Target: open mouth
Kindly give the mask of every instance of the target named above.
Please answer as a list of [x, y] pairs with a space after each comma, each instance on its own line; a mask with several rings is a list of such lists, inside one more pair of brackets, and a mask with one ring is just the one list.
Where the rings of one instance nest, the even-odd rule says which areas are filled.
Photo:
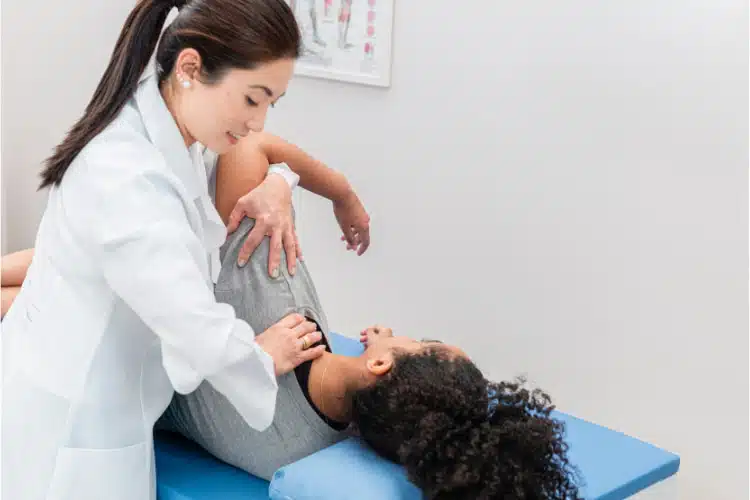
[[232, 144], [236, 144], [237, 142], [243, 138], [243, 136], [230, 132], [226, 132], [229, 139]]

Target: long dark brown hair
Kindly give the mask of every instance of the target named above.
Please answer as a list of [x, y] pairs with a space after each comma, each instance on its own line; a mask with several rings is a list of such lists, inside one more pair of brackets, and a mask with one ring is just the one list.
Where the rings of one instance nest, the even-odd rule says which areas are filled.
[[569, 461], [564, 422], [555, 417], [550, 396], [538, 389], [528, 390], [523, 379], [497, 383], [486, 380], [480, 370], [468, 359], [448, 356], [438, 350], [419, 354], [396, 353], [393, 369], [373, 385], [358, 391], [353, 396], [352, 419], [362, 438], [380, 455], [403, 466], [410, 480], [421, 489], [426, 500], [486, 500], [503, 499], [526, 500], [583, 500], [581, 486], [585, 484], [579, 470]]
[[180, 52], [187, 48], [195, 49], [202, 58], [201, 78], [206, 83], [217, 82], [230, 68], [251, 69], [260, 64], [284, 58], [298, 58], [301, 52], [301, 36], [293, 13], [285, 0], [140, 0], [125, 22], [108, 65], [83, 115], [46, 161], [39, 190], [60, 183], [68, 167], [85, 146], [114, 120], [135, 90], [139, 79], [153, 54], [168, 14], [175, 7], [180, 9], [179, 14], [163, 33], [156, 52], [156, 59], [160, 82], [168, 77]]

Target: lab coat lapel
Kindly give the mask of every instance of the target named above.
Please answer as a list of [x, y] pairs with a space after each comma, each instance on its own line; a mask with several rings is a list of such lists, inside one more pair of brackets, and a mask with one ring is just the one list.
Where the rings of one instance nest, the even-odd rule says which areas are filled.
[[219, 273], [221, 268], [220, 255], [220, 248], [225, 243], [227, 235], [227, 229], [216, 208], [210, 193], [208, 181], [209, 176], [215, 175], [215, 169], [214, 162], [209, 158], [210, 163], [206, 163], [206, 157], [213, 154], [200, 144], [195, 144], [190, 151], [193, 159], [193, 163], [199, 171], [199, 177], [201, 181], [201, 189], [202, 195], [197, 202], [201, 207], [201, 212], [205, 219], [204, 243], [210, 254], [211, 279], [214, 284], [218, 281]]
[[162, 152], [169, 166], [179, 178], [197, 209], [201, 218], [201, 226], [198, 231], [209, 257], [209, 271], [212, 284], [217, 282], [220, 269], [220, 248], [226, 240], [227, 230], [212, 201], [208, 189], [208, 174], [203, 157], [204, 146], [197, 143], [188, 149], [160, 93], [155, 70], [147, 71], [136, 94], [136, 101], [142, 116], [145, 128], [154, 145]]
[[167, 107], [158, 88], [158, 78], [153, 74], [143, 81], [136, 92], [135, 99], [143, 120], [144, 125], [152, 143], [158, 148], [163, 155], [168, 165], [178, 177], [193, 200], [201, 195], [200, 181], [195, 170], [189, 152], [172, 116]]

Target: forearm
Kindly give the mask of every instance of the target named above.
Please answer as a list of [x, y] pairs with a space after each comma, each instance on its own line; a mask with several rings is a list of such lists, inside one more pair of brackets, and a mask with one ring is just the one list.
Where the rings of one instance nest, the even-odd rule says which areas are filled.
[[0, 290], [1, 307], [0, 312], [0, 318], [4, 318], [5, 314], [10, 308], [13, 302], [20, 291], [20, 286], [3, 286]]
[[3, 287], [16, 286], [21, 286], [25, 278], [33, 257], [34, 251], [33, 247], [25, 250], [20, 251], [3, 256], [0, 263], [0, 282]]
[[329, 167], [322, 162], [316, 159], [297, 146], [271, 134], [264, 133], [260, 145], [268, 159], [270, 164], [284, 163], [300, 177], [299, 185], [309, 191], [332, 201], [342, 200], [351, 193], [352, 188], [345, 176], [341, 173]]

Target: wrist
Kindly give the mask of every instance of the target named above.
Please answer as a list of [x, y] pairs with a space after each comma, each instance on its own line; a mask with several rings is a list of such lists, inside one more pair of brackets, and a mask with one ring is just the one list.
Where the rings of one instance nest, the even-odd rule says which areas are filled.
[[342, 204], [346, 203], [352, 199], [356, 197], [356, 193], [351, 185], [343, 174], [338, 173], [339, 178], [336, 184], [336, 188], [332, 194], [331, 201], [335, 204]]
[[278, 172], [273, 172], [269, 171], [264, 180], [263, 184], [269, 185], [275, 188], [280, 190], [287, 191], [291, 194], [293, 187], [291, 186], [288, 178], [282, 174]]
[[264, 334], [267, 332], [263, 332], [255, 337], [255, 341], [256, 345], [260, 348], [261, 352], [269, 358], [274, 369], [274, 372], [277, 377], [281, 375], [279, 372], [277, 364], [272, 352], [266, 344], [267, 335]]
[[[272, 165], [268, 170], [268, 177], [275, 177], [279, 177], [283, 179], [285, 183], [289, 186], [292, 191], [298, 184], [300, 179], [299, 175], [294, 172], [289, 168], [284, 165]], [[272, 174], [277, 174], [274, 176]]]

